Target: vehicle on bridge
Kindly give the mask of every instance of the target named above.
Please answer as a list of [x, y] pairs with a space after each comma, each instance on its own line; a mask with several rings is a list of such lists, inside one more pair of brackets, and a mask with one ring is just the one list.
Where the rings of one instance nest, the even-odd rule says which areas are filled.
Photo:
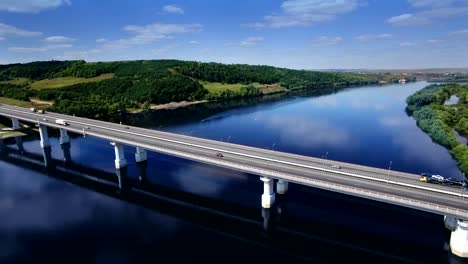
[[451, 186], [462, 186], [466, 185], [466, 180], [459, 180], [455, 178], [446, 178], [440, 175], [434, 175], [427, 173], [421, 173], [422, 177], [421, 175], [420, 181], [423, 182], [425, 182], [439, 184]]
[[439, 175], [434, 175], [427, 173], [423, 173], [420, 175], [422, 175], [420, 179], [421, 182], [425, 182], [438, 184], [442, 184], [445, 182], [445, 178], [443, 176]]
[[215, 156], [219, 157], [223, 157], [223, 155], [219, 152], [215, 154], [217, 155]]
[[58, 124], [66, 126], [69, 125], [68, 122], [62, 119], [56, 119], [55, 123]]

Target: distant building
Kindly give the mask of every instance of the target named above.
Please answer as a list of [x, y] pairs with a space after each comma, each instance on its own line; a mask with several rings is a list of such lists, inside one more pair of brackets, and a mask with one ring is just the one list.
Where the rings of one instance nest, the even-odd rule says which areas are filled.
[[406, 83], [406, 79], [401, 79], [400, 78], [399, 83], [403, 84]]

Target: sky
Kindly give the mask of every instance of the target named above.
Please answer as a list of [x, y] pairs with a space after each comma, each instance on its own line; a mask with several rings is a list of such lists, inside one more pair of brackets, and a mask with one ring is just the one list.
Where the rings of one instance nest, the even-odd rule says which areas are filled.
[[0, 0], [0, 64], [46, 60], [68, 60], [105, 61], [151, 59], [174, 59], [195, 61], [268, 65], [298, 69], [382, 69], [468, 67], [468, 0], [137, 0]]

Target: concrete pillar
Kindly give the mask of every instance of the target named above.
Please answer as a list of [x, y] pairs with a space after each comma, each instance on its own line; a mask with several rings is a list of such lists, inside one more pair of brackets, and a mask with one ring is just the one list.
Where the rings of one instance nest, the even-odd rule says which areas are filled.
[[125, 167], [127, 164], [124, 153], [124, 148], [122, 144], [114, 142], [110, 143], [113, 145], [114, 145], [115, 153], [115, 168], [118, 169]]
[[16, 129], [20, 129], [21, 127], [18, 119], [16, 118], [11, 118], [12, 122], [12, 128], [16, 130]]
[[264, 192], [262, 196], [262, 207], [265, 208], [269, 208], [274, 204], [275, 198], [275, 194], [273, 190], [273, 179], [272, 179], [265, 177], [261, 177], [260, 180], [264, 182]]
[[468, 258], [468, 221], [458, 220], [457, 223], [457, 228], [452, 232], [450, 240], [450, 244], [451, 252], [455, 255], [462, 258]]
[[458, 220], [456, 218], [449, 216], [444, 216], [444, 222], [445, 228], [453, 232], [454, 231], [456, 230], [458, 224]]
[[277, 184], [276, 188], [277, 186], [277, 193], [282, 195], [287, 193], [288, 189], [288, 182], [283, 180], [278, 180]]
[[40, 139], [40, 144], [41, 148], [43, 148], [50, 147], [50, 143], [47, 131], [47, 126], [41, 125], [39, 125]]
[[60, 129], [60, 138], [59, 140], [60, 144], [65, 144], [70, 142], [70, 139], [66, 130], [62, 129]]
[[135, 158], [137, 163], [140, 162], [146, 161], [147, 159], [147, 154], [146, 150], [140, 147], [136, 147], [136, 149]]

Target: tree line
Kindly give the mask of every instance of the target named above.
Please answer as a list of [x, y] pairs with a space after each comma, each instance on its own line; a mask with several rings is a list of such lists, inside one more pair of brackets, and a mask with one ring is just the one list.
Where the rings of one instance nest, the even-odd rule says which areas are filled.
[[[468, 146], [458, 142], [453, 132], [454, 129], [462, 136], [468, 138], [468, 85], [446, 84], [442, 85], [431, 85], [415, 93], [407, 98], [407, 110], [416, 120], [419, 127], [430, 136], [433, 141], [449, 149], [454, 157], [457, 161], [462, 171], [468, 174]], [[445, 105], [445, 103], [452, 95], [456, 95], [459, 99], [457, 103], [453, 105]]]

